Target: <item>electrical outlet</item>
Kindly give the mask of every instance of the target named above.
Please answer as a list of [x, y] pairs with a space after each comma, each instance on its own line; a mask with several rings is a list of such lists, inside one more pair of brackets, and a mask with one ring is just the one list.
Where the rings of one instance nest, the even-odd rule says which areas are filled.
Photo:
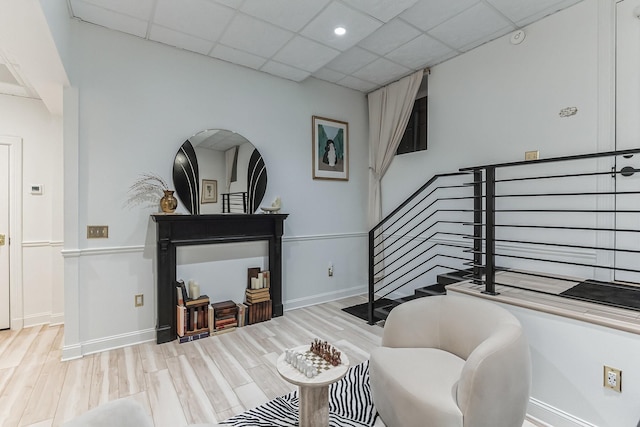
[[603, 386], [618, 392], [621, 392], [621, 374], [622, 374], [621, 370], [604, 365], [604, 369], [603, 382]]
[[332, 277], [334, 272], [333, 267], [333, 266], [330, 262], [328, 269], [328, 276], [331, 277]]
[[136, 294], [135, 297], [135, 307], [142, 307], [144, 304], [144, 298], [143, 294]]
[[533, 151], [529, 151], [525, 152], [525, 161], [534, 160], [540, 159], [539, 158], [539, 151], [537, 150]]

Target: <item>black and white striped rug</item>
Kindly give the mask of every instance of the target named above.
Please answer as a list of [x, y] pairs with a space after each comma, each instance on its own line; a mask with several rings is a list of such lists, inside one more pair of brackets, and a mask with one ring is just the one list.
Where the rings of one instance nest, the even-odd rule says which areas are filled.
[[[371, 396], [369, 377], [368, 361], [361, 364], [351, 367], [343, 378], [337, 382], [330, 385], [329, 392], [329, 404], [330, 408], [329, 423], [330, 427], [355, 427], [374, 426], [377, 415]], [[298, 426], [299, 403], [298, 390], [279, 397], [264, 404], [228, 419], [219, 424], [237, 427], [285, 427]]]

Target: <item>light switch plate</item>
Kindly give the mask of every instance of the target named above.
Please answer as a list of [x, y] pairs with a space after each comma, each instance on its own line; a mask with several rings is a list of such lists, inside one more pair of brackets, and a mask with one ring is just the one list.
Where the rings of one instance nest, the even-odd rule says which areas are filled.
[[87, 226], [87, 239], [100, 238], [108, 238], [109, 236], [109, 227], [105, 225], [100, 225], [102, 226]]

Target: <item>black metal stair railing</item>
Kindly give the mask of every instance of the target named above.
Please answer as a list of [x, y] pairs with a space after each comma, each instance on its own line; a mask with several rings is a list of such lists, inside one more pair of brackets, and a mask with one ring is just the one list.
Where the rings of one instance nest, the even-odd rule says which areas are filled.
[[[369, 232], [369, 288], [368, 311], [369, 323], [373, 325], [375, 302], [390, 295], [404, 295], [421, 284], [429, 283], [437, 273], [465, 270], [471, 272], [464, 277], [481, 286], [484, 294], [495, 295], [505, 287], [582, 299], [565, 290], [579, 278], [597, 286], [625, 287], [638, 292], [630, 297], [638, 302], [634, 307], [615, 300], [591, 301], [640, 311], [640, 268], [636, 260], [640, 252], [640, 220], [624, 225], [628, 218], [640, 218], [640, 185], [619, 189], [620, 179], [626, 179], [640, 170], [629, 166], [618, 169], [615, 165], [620, 157], [628, 159], [640, 153], [640, 148], [518, 162], [513, 162], [463, 168], [459, 172], [435, 175]], [[525, 284], [496, 279], [496, 273], [511, 271], [533, 279], [572, 283], [562, 290], [531, 286], [531, 280]], [[628, 260], [622, 256], [635, 257]]]
[[248, 192], [233, 192], [231, 193], [222, 193], [222, 213], [247, 213], [247, 202]]
[[466, 251], [474, 247], [466, 238], [471, 236], [464, 225], [473, 221], [474, 209], [473, 200], [477, 198], [468, 183], [472, 174], [463, 172], [436, 175], [421, 187], [369, 232], [369, 292], [368, 315], [370, 324], [374, 324], [374, 309], [376, 301], [398, 292], [407, 292], [428, 284], [429, 275], [463, 269], [464, 263], [474, 261]]
[[[583, 299], [552, 290], [533, 287], [496, 279], [496, 272], [510, 270], [533, 277], [561, 280], [566, 276], [572, 278], [579, 277], [603, 285], [616, 280], [616, 274], [625, 273], [629, 284], [640, 284], [640, 270], [636, 261], [628, 265], [618, 261], [621, 254], [640, 254], [639, 238], [635, 238], [632, 247], [624, 247], [619, 240], [620, 233], [638, 234], [640, 228], [620, 226], [621, 215], [638, 215], [640, 211], [640, 188], [620, 190], [615, 184], [604, 185], [604, 189], [599, 188], [603, 180], [626, 178], [636, 172], [634, 168], [626, 167], [619, 170], [610, 166], [621, 156], [628, 158], [640, 153], [640, 149], [634, 149], [551, 158], [522, 162], [514, 162], [465, 168], [460, 170], [474, 173], [474, 183], [482, 187], [482, 196], [476, 200], [482, 200], [482, 221], [474, 220], [474, 235], [468, 238], [474, 242], [474, 262], [467, 265], [484, 268], [484, 276], [474, 275], [475, 282], [483, 284], [485, 293], [496, 295], [496, 285], [541, 293]], [[577, 260], [563, 254], [571, 251], [581, 251], [594, 254], [591, 260]], [[632, 309], [640, 309], [605, 300], [592, 302]], [[613, 235], [608, 245], [598, 243], [598, 236]], [[607, 262], [598, 262], [597, 253], [611, 254]], [[566, 171], [558, 174], [558, 169]]]

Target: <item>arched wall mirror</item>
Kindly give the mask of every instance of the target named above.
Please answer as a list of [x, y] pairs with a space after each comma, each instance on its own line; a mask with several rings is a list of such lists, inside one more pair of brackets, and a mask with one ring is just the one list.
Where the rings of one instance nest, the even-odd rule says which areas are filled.
[[176, 154], [173, 167], [173, 180], [177, 195], [182, 203], [191, 214], [253, 213], [258, 209], [266, 191], [267, 173], [263, 158], [255, 147], [243, 136], [227, 130], [209, 129], [196, 134], [185, 141]]

